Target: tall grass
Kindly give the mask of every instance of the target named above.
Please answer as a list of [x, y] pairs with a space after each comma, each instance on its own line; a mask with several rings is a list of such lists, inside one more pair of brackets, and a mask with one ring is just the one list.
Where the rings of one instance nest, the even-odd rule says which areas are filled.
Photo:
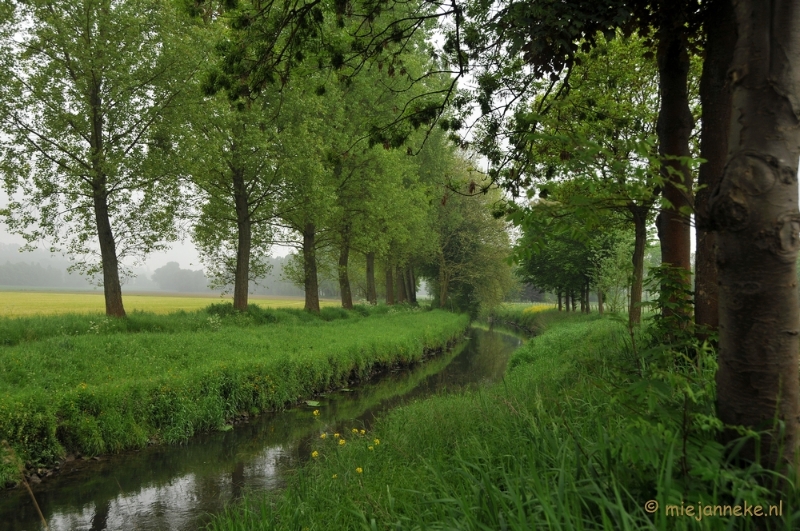
[[[715, 440], [712, 396], [704, 392], [713, 384], [714, 358], [699, 361], [690, 369], [663, 369], [652, 359], [632, 349], [624, 323], [594, 315], [551, 319], [551, 327], [519, 350], [504, 382], [478, 391], [436, 397], [393, 410], [370, 433], [338, 434], [348, 440], [341, 446], [331, 433], [317, 440], [317, 457], [293, 477], [284, 491], [265, 498], [252, 498], [215, 519], [208, 528], [215, 531], [262, 529], [456, 529], [485, 530], [768, 529], [796, 529], [800, 527], [800, 501], [797, 490], [788, 486], [780, 493], [757, 480], [758, 468], [740, 469], [725, 461], [723, 449]], [[686, 506], [705, 508], [779, 504], [782, 516], [687, 516]], [[690, 388], [695, 394], [687, 399], [683, 391]], [[667, 506], [678, 507], [674, 514], [667, 514]], [[660, 507], [652, 514], [653, 501]]]
[[[61, 321], [84, 327], [54, 336], [42, 328], [42, 338], [0, 348], [0, 439], [7, 439], [19, 457], [33, 464], [50, 464], [68, 451], [92, 455], [159, 442], [181, 441], [200, 431], [223, 428], [236, 413], [277, 409], [304, 397], [366, 377], [378, 367], [416, 362], [426, 350], [440, 347], [462, 334], [468, 318], [438, 311], [428, 312], [384, 310], [353, 312], [324, 312], [320, 318], [304, 312], [288, 310], [271, 311], [255, 309], [247, 315], [237, 314], [224, 305], [196, 314], [181, 314], [166, 318], [144, 315], [126, 320], [102, 321], [101, 327], [67, 316]], [[0, 461], [0, 484], [12, 478], [15, 463]]]

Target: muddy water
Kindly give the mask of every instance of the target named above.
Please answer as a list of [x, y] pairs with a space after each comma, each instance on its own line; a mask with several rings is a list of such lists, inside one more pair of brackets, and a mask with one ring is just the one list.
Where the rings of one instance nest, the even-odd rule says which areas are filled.
[[[230, 431], [201, 435], [182, 445], [153, 447], [94, 460], [80, 460], [64, 465], [60, 474], [33, 486], [34, 494], [51, 530], [194, 530], [203, 526], [210, 516], [245, 493], [278, 488], [282, 485], [282, 473], [308, 459], [310, 440], [326, 427], [330, 432], [336, 425], [369, 427], [377, 414], [410, 400], [449, 390], [453, 391], [497, 380], [503, 376], [510, 353], [522, 343], [519, 338], [499, 332], [469, 329], [470, 338], [450, 352], [405, 371], [387, 374], [350, 390], [340, 390], [318, 398], [319, 406], [294, 408], [283, 412], [261, 416]], [[0, 530], [39, 530], [43, 527], [30, 497], [23, 488], [0, 491]], [[320, 409], [320, 418], [312, 416], [312, 409]]]

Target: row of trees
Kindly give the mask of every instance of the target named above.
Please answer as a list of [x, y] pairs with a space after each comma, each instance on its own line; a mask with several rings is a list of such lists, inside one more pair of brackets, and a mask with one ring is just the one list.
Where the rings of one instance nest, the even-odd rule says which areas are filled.
[[[295, 51], [291, 75], [258, 88], [245, 76], [232, 73], [231, 51], [241, 44], [234, 31], [246, 22], [247, 10], [179, 9], [180, 4], [147, 0], [83, 0], [79, 2], [43, 0], [5, 4], [3, 32], [0, 104], [2, 112], [2, 171], [10, 203], [2, 212], [6, 224], [32, 244], [46, 240], [63, 247], [85, 273], [102, 274], [107, 315], [125, 316], [121, 279], [124, 259], [140, 259], [188, 232], [198, 248], [213, 287], [231, 288], [235, 309], [246, 310], [252, 282], [267, 275], [272, 243], [295, 245], [299, 251], [291, 278], [304, 287], [306, 309], [319, 312], [319, 267], [333, 268], [344, 308], [352, 308], [351, 262], [363, 261], [367, 299], [377, 302], [377, 275], [383, 275], [386, 301], [415, 301], [420, 276], [428, 279], [442, 307], [455, 301], [464, 308], [501, 300], [512, 281], [503, 261], [509, 246], [503, 223], [490, 217], [493, 195], [478, 198], [450, 197], [447, 184], [475, 182], [472, 164], [441, 132], [415, 129], [422, 122], [411, 120], [387, 135], [380, 130], [402, 108], [421, 110], [443, 80], [435, 75], [411, 87], [408, 80], [425, 78], [436, 66], [424, 31], [405, 44], [392, 65], [365, 62], [356, 76], [325, 67], [313, 47]], [[327, 28], [329, 38], [347, 39], [347, 31]]]

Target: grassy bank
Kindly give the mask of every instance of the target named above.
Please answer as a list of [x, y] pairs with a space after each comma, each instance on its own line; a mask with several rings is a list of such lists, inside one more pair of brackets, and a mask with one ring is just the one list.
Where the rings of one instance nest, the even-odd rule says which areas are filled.
[[[757, 483], [758, 466], [743, 470], [724, 461], [724, 449], [714, 440], [720, 427], [713, 416], [713, 353], [701, 351], [694, 363], [662, 348], [645, 334], [638, 334], [633, 344], [623, 322], [612, 317], [541, 315], [538, 327], [549, 326], [514, 355], [505, 382], [481, 391], [436, 397], [393, 410], [368, 433], [361, 434], [359, 425], [336, 436], [320, 422], [315, 458], [292, 477], [287, 488], [266, 499], [253, 498], [216, 519], [210, 526], [213, 531], [263, 529], [572, 529], [797, 529], [800, 525], [800, 501], [793, 487], [779, 493], [769, 479]], [[753, 516], [755, 504], [766, 514], [772, 504], [781, 516]], [[726, 505], [732, 514], [721, 516]], [[718, 515], [707, 516], [708, 506]]]
[[49, 321], [21, 320], [1, 322], [11, 332], [30, 329], [31, 333], [10, 342], [14, 345], [0, 348], [0, 438], [11, 443], [18, 460], [3, 459], [0, 481], [12, 480], [19, 460], [35, 464], [49, 464], [70, 451], [90, 455], [143, 446], [149, 442], [172, 442], [186, 439], [198, 431], [223, 429], [238, 412], [255, 413], [280, 407], [320, 391], [348, 384], [348, 380], [366, 377], [378, 366], [418, 361], [426, 349], [438, 348], [463, 333], [467, 318], [443, 312], [393, 311], [383, 308], [348, 312], [331, 308], [316, 317], [301, 311], [253, 309], [248, 315], [234, 315], [226, 305], [208, 311], [162, 317], [143, 314], [125, 321], [93, 320], [78, 316], [51, 317]]

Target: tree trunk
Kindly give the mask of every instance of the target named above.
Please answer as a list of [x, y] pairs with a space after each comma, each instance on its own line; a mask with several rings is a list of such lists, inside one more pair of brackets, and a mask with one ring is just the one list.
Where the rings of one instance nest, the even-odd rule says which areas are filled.
[[237, 219], [237, 254], [234, 280], [233, 303], [234, 310], [246, 311], [248, 304], [249, 278], [249, 266], [252, 242], [251, 233], [251, 224], [247, 193], [243, 175], [241, 171], [235, 170], [232, 176], [235, 207]]
[[575, 296], [575, 294], [574, 290], [571, 290], [570, 295], [571, 295], [572, 311], [572, 312], [576, 312], [577, 310], [576, 305], [577, 307], [577, 302]]
[[406, 290], [405, 285], [403, 270], [401, 267], [397, 267], [395, 272], [395, 276], [397, 287], [397, 302], [402, 303], [407, 302]]
[[393, 268], [390, 261], [387, 261], [386, 270], [386, 304], [391, 305], [395, 304], [394, 295], [394, 285], [393, 276], [392, 272]]
[[709, 230], [709, 217], [708, 203], [710, 194], [718, 185], [722, 177], [727, 159], [728, 137], [731, 115], [731, 100], [728, 74], [736, 41], [736, 25], [735, 14], [730, 0], [710, 0], [707, 4], [704, 25], [706, 35], [705, 56], [700, 84], [700, 97], [702, 109], [702, 120], [700, 138], [701, 158], [707, 160], [699, 167], [696, 201], [695, 320], [700, 336], [703, 340], [709, 331], [716, 331], [718, 324], [718, 283], [715, 256], [715, 234]]
[[100, 83], [98, 79], [91, 87], [90, 93], [91, 125], [91, 133], [90, 142], [93, 185], [93, 203], [98, 240], [101, 254], [106, 315], [116, 317], [125, 317], [126, 313], [123, 306], [116, 244], [109, 216], [108, 201], [107, 177], [103, 167], [103, 162], [105, 157], [104, 148], [102, 101], [100, 94]]
[[689, 167], [673, 157], [691, 157], [689, 142], [694, 123], [690, 110], [687, 84], [690, 63], [684, 26], [686, 20], [685, 3], [672, 0], [662, 0], [660, 10], [660, 23], [657, 53], [661, 104], [657, 124], [658, 139], [663, 160], [662, 175], [664, 180], [663, 197], [671, 206], [661, 210], [658, 221], [659, 235], [661, 241], [662, 263], [687, 270], [691, 269], [690, 226], [688, 215], [679, 211], [692, 207], [691, 197], [692, 179]]
[[413, 266], [409, 265], [406, 269], [407, 291], [409, 302], [413, 304], [417, 304], [416, 289], [416, 280], [414, 274]]
[[439, 282], [439, 292], [440, 308], [445, 308], [446, 302], [447, 302], [449, 283], [449, 277], [447, 274], [440, 271]]
[[319, 292], [316, 261], [315, 226], [313, 223], [306, 223], [303, 232], [303, 252], [304, 266], [305, 310], [315, 313], [319, 313], [320, 309], [319, 302]]
[[367, 293], [367, 300], [372, 305], [377, 305], [377, 296], [375, 280], [375, 252], [370, 252], [366, 254], [366, 271]]
[[588, 315], [591, 311], [590, 298], [590, 294], [591, 294], [589, 281], [587, 279], [585, 287], [586, 308], [586, 312]]
[[570, 290], [568, 289], [566, 290], [565, 291], [565, 300], [566, 312], [570, 312]]
[[[719, 367], [716, 378], [719, 417], [726, 425], [743, 425], [758, 430], [767, 430], [761, 441], [761, 460], [767, 467], [783, 469], [792, 460], [798, 445], [798, 420], [800, 416], [800, 384], [798, 380], [800, 311], [796, 272], [797, 251], [800, 246], [797, 175], [800, 152], [800, 4], [793, 0], [739, 0], [736, 4], [738, 38], [731, 70], [733, 96], [728, 158], [722, 180], [710, 198], [711, 219], [717, 232], [717, 262], [719, 278]], [[743, 450], [743, 457], [753, 461], [756, 457], [755, 447], [749, 446]], [[775, 425], [775, 419], [785, 423], [784, 430]]]
[[117, 258], [114, 237], [109, 217], [105, 191], [95, 191], [94, 201], [95, 218], [101, 254], [106, 315], [116, 317], [125, 317], [126, 313], [123, 305]]
[[559, 312], [562, 311], [562, 291], [560, 290], [559, 289], [557, 293], [558, 303], [558, 310]]
[[604, 313], [604, 293], [600, 290], [597, 291], [598, 303], [598, 313], [601, 315], [605, 314]]
[[580, 307], [580, 313], [585, 313], [586, 311], [585, 304], [586, 298], [586, 294], [585, 285], [581, 285], [580, 292], [580, 299], [579, 303]]
[[638, 325], [641, 321], [641, 308], [644, 272], [644, 257], [646, 244], [647, 230], [646, 224], [649, 207], [640, 206], [630, 203], [628, 208], [632, 215], [634, 223], [635, 234], [634, 247], [634, 252], [632, 257], [633, 267], [633, 276], [629, 296], [629, 322], [630, 326]]
[[345, 235], [340, 250], [338, 265], [338, 278], [340, 290], [342, 307], [345, 309], [352, 309], [353, 305], [351, 289], [348, 272], [349, 248], [349, 235]]

